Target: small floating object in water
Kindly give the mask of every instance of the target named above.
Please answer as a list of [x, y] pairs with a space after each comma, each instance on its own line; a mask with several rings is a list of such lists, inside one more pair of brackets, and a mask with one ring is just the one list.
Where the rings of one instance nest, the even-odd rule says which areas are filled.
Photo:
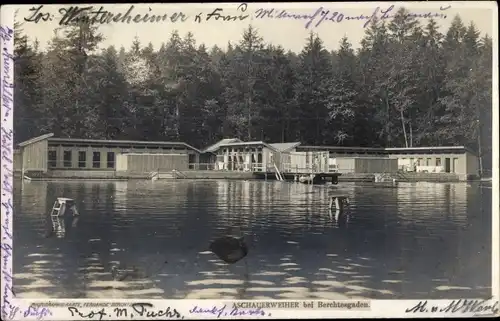
[[248, 253], [248, 248], [245, 242], [243, 237], [225, 236], [216, 239], [210, 243], [209, 249], [219, 258], [225, 262], [231, 264], [235, 263], [239, 261], [245, 257]]

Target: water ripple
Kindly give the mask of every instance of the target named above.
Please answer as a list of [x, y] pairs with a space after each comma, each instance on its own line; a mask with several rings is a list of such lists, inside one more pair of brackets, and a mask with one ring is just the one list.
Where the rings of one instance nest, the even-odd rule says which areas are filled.
[[[283, 298], [311, 299], [366, 298], [386, 299], [453, 298], [490, 294], [491, 230], [491, 190], [481, 185], [414, 183], [402, 184], [397, 188], [376, 188], [343, 182], [338, 186], [314, 186], [290, 183], [254, 181], [177, 181], [83, 182], [32, 182], [16, 185], [14, 226], [15, 230], [14, 275], [15, 292], [19, 297], [126, 298], [258, 299]], [[248, 258], [236, 264], [227, 266], [207, 250], [210, 239], [225, 234], [244, 235], [250, 247]], [[48, 214], [56, 197], [68, 197], [76, 199], [80, 214], [79, 221], [63, 221], [64, 231], [52, 236], [47, 233], [53, 226]], [[342, 193], [350, 196], [351, 202], [348, 212], [337, 220], [328, 207], [329, 193]], [[112, 272], [114, 268], [130, 273], [124, 280], [118, 281]]]

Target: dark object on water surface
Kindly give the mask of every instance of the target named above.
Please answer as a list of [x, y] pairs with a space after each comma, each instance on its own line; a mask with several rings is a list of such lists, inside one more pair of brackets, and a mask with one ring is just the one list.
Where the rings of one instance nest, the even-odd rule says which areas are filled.
[[218, 257], [225, 262], [231, 264], [235, 263], [239, 261], [245, 257], [248, 253], [248, 248], [245, 242], [243, 237], [225, 236], [216, 239], [211, 242], [209, 249]]

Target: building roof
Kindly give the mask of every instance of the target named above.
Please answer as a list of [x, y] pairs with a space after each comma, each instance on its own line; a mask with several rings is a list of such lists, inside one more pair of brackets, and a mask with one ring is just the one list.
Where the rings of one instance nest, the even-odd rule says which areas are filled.
[[357, 147], [335, 146], [315, 146], [301, 145], [300, 148], [303, 149], [325, 150], [332, 151], [353, 152], [373, 152], [377, 153], [384, 152], [385, 149], [381, 147]]
[[216, 143], [212, 145], [211, 145], [203, 150], [203, 153], [207, 153], [208, 152], [212, 153], [216, 151], [220, 148], [221, 145], [228, 144], [236, 142], [241, 142], [241, 140], [237, 138], [225, 138], [227, 139], [223, 139]]
[[49, 138], [53, 136], [55, 134], [51, 133], [46, 134], [42, 135], [30, 139], [25, 141], [18, 144], [21, 148], [22, 147], [38, 142]]
[[119, 144], [142, 145], [148, 145], [169, 146], [173, 146], [178, 145], [184, 146], [197, 152], [201, 154], [201, 151], [194, 147], [186, 143], [182, 142], [177, 142], [155, 141], [147, 141], [125, 140], [106, 140], [90, 139], [68, 138], [51, 138], [50, 141], [53, 142], [68, 142], [72, 143], [107, 144]]
[[476, 153], [470, 149], [464, 146], [434, 146], [430, 147], [404, 147], [398, 148], [400, 147], [390, 148], [385, 148], [386, 151], [391, 152], [419, 152], [432, 151], [436, 152], [443, 151], [448, 151], [452, 150], [461, 151], [466, 151], [475, 155]]
[[107, 140], [91, 139], [69, 138], [54, 138], [52, 133], [44, 135], [39, 136], [26, 141], [19, 144], [19, 146], [23, 147], [37, 142], [42, 140], [47, 139], [51, 142], [70, 143], [76, 143], [99, 144], [107, 144], [111, 145], [116, 144], [121, 144], [140, 145], [145, 146], [149, 145], [164, 146], [184, 146], [201, 154], [201, 151], [194, 147], [186, 143], [182, 142], [176, 142], [154, 141], [146, 141], [124, 140]]
[[268, 144], [281, 152], [286, 152], [294, 148], [295, 148], [301, 144], [300, 142], [293, 142], [289, 143], [276, 143]]
[[301, 145], [300, 148], [302, 149], [323, 150], [343, 152], [350, 152], [357, 153], [355, 152], [370, 153], [387, 153], [385, 154], [394, 153], [415, 153], [429, 151], [437, 152], [442, 151], [466, 151], [475, 155], [476, 153], [468, 148], [464, 146], [443, 146], [421, 147], [394, 147], [390, 148], [376, 147], [357, 147], [335, 146], [309, 146]]
[[245, 146], [258, 145], [262, 145], [274, 151], [279, 152], [279, 150], [269, 144], [266, 143], [262, 141], [253, 141], [247, 142], [239, 141], [241, 142], [237, 142], [231, 143], [221, 144], [220, 147], [225, 146], [223, 147], [238, 146]]

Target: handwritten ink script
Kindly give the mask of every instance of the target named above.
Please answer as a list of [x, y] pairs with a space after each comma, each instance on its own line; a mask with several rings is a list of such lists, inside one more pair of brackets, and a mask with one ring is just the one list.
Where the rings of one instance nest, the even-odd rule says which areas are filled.
[[[117, 13], [104, 9], [103, 5], [98, 8], [93, 6], [80, 7], [76, 6], [65, 7], [58, 9], [59, 17], [58, 17], [44, 9], [44, 5], [34, 6], [29, 9], [29, 14], [24, 19], [25, 22], [36, 23], [51, 21], [57, 19], [59, 25], [71, 25], [80, 23], [97, 24], [124, 23], [157, 23], [169, 21], [173, 23], [186, 21], [191, 17], [180, 11], [168, 14], [161, 12], [155, 12], [149, 7], [147, 13], [140, 13], [134, 12], [136, 7], [132, 4], [126, 11]], [[251, 16], [245, 13], [248, 7], [247, 3], [243, 3], [238, 5], [236, 9], [238, 12], [237, 16], [225, 13], [223, 8], [216, 8], [206, 13], [201, 12], [194, 17], [195, 22], [216, 21], [228, 22], [233, 21], [242, 21], [247, 19]]]
[[13, 57], [14, 41], [14, 33], [13, 28], [6, 26], [1, 26], [0, 31], [2, 50], [1, 101], [2, 99], [1, 112], [1, 165], [1, 177], [2, 195], [1, 199], [2, 227], [2, 238], [1, 242], [2, 254], [1, 262], [2, 282], [2, 293], [1, 312], [3, 320], [14, 318], [20, 309], [11, 303], [15, 295], [13, 290], [12, 263], [12, 249], [13, 239], [12, 234], [13, 196], [13, 136], [12, 113], [14, 105], [13, 102], [13, 75], [14, 61]]
[[143, 14], [134, 13], [135, 6], [131, 5], [126, 11], [117, 13], [105, 10], [103, 6], [96, 8], [93, 6], [82, 7], [74, 6], [60, 8], [58, 12], [61, 16], [56, 18], [54, 14], [44, 11], [44, 4], [39, 6], [30, 8], [30, 14], [23, 19], [26, 22], [36, 23], [58, 19], [59, 25], [69, 25], [79, 23], [98, 24], [121, 23], [154, 23], [165, 22], [169, 20], [173, 23], [180, 21], [183, 22], [190, 18], [182, 12], [175, 12], [170, 14], [164, 13], [153, 13], [151, 8], [148, 8], [148, 12]]
[[[345, 14], [339, 11], [331, 11], [322, 7], [316, 9], [313, 13], [307, 14], [293, 12], [283, 9], [270, 9], [260, 8], [255, 11], [255, 18], [260, 19], [278, 19], [299, 20], [306, 21], [305, 28], [318, 27], [326, 22], [335, 23], [341, 23], [347, 21], [364, 21], [363, 27], [366, 28], [374, 19], [383, 20], [394, 18], [395, 6], [392, 5], [386, 9], [379, 7], [375, 8], [369, 15], [362, 14], [355, 16]], [[438, 18], [445, 19], [448, 17], [444, 12], [452, 7], [448, 6], [446, 7], [440, 7], [438, 12], [433, 12], [429, 11], [420, 13], [416, 12], [410, 12], [407, 14], [407, 18]]]
[[99, 310], [91, 310], [74, 307], [68, 307], [68, 311], [70, 312], [72, 317], [77, 317], [83, 319], [103, 320], [104, 317], [114, 317], [122, 319], [127, 318], [151, 318], [174, 319], [185, 319], [175, 308], [168, 307], [163, 309], [154, 309], [153, 305], [149, 303], [135, 303], [128, 307], [102, 308]]
[[448, 305], [444, 305], [440, 306], [428, 304], [428, 301], [421, 301], [414, 306], [405, 310], [406, 313], [418, 314], [419, 313], [440, 313], [465, 314], [467, 313], [472, 314], [475, 316], [498, 315], [499, 309], [499, 301], [492, 302], [491, 299], [479, 300], [461, 299], [451, 301]]
[[44, 318], [48, 316], [53, 316], [52, 312], [48, 309], [44, 307], [32, 306], [30, 306], [23, 314], [24, 318], [30, 317], [34, 317], [38, 320], [42, 320]]
[[228, 316], [235, 316], [239, 317], [250, 316], [272, 316], [260, 308], [240, 308], [236, 306], [230, 307], [229, 308], [225, 305], [219, 307], [215, 306], [205, 307], [196, 306], [189, 310], [189, 314], [204, 315], [212, 315], [218, 318]]
[[238, 16], [234, 15], [224, 14], [222, 8], [216, 8], [212, 11], [206, 15], [205, 19], [203, 19], [203, 13], [199, 13], [199, 14], [195, 16], [195, 22], [201, 23], [203, 21], [211, 21], [209, 20], [216, 21], [242, 21], [250, 17], [248, 14], [244, 14], [247, 10], [247, 3], [243, 3], [237, 6], [237, 11], [242, 12]]

